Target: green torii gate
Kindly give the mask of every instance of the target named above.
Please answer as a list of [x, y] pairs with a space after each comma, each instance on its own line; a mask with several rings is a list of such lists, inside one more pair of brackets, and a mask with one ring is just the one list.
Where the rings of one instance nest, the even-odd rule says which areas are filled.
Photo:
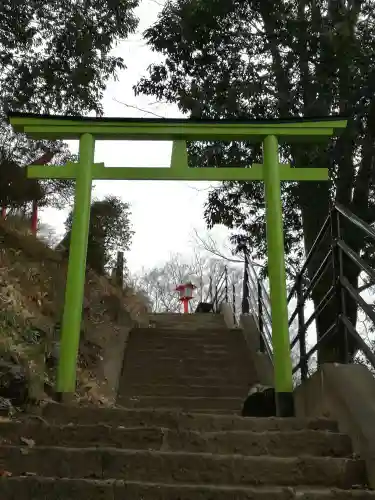
[[[76, 367], [78, 351], [83, 299], [92, 184], [92, 179], [211, 181], [264, 181], [265, 190], [269, 279], [272, 320], [272, 333], [275, 381], [278, 415], [288, 416], [293, 414], [292, 371], [288, 326], [288, 317], [280, 181], [317, 181], [328, 180], [328, 170], [313, 168], [292, 168], [288, 165], [279, 163], [278, 144], [283, 143], [324, 141], [339, 134], [347, 126], [347, 121], [339, 117], [332, 117], [313, 119], [296, 118], [281, 120], [220, 120], [104, 118], [76, 117], [32, 114], [10, 112], [8, 118], [15, 131], [23, 133], [34, 139], [79, 139], [79, 163], [68, 162], [65, 166], [50, 166], [40, 165], [28, 166], [28, 177], [43, 179], [76, 179], [73, 224], [72, 229], [62, 328], [57, 384], [57, 391], [61, 394], [74, 392], [76, 383]], [[94, 163], [94, 152], [95, 140], [152, 140], [173, 141], [171, 168], [106, 168], [104, 163]], [[244, 140], [263, 144], [263, 165], [257, 164], [247, 168], [189, 168], [185, 141], [206, 141], [210, 140], [234, 141]]]

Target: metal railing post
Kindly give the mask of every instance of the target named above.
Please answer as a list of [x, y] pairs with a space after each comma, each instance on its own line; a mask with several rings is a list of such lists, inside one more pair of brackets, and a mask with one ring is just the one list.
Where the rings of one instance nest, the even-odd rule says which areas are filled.
[[349, 357], [348, 334], [347, 329], [341, 321], [341, 316], [347, 317], [346, 316], [345, 292], [341, 283], [343, 275], [343, 265], [342, 252], [338, 243], [341, 239], [340, 215], [335, 206], [331, 211], [331, 225], [332, 247], [333, 278], [335, 289], [337, 314], [336, 325], [336, 334], [343, 335], [344, 348], [343, 357], [340, 361], [346, 364], [350, 361]]
[[248, 256], [246, 251], [245, 249], [244, 256], [244, 274], [243, 283], [242, 304], [242, 314], [248, 314], [250, 309], [249, 308], [249, 277], [248, 260]]
[[299, 274], [297, 278], [297, 297], [298, 319], [298, 336], [299, 340], [300, 360], [300, 364], [301, 380], [303, 381], [307, 379], [308, 373], [308, 362], [306, 358], [306, 349], [305, 324], [304, 307], [304, 303], [302, 281], [302, 276]]
[[257, 292], [258, 314], [258, 322], [260, 337], [260, 352], [264, 353], [265, 351], [265, 344], [263, 336], [263, 312], [262, 293], [262, 289], [261, 282], [258, 278], [257, 283]]
[[224, 270], [225, 274], [225, 301], [227, 304], [229, 300], [228, 293], [228, 269], [226, 265]]

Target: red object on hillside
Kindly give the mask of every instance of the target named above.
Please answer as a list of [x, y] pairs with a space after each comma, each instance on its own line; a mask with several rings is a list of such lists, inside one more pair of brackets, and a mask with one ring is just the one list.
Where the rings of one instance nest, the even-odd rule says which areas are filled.
[[[31, 229], [32, 232], [35, 236], [37, 232], [38, 214], [38, 208], [37, 201], [35, 199], [32, 206]], [[47, 152], [30, 164], [31, 165], [44, 165], [51, 161], [55, 154], [54, 152], [48, 151]], [[1, 209], [1, 219], [5, 219], [6, 215], [7, 207], [3, 206]]]
[[175, 290], [179, 292], [179, 299], [183, 304], [184, 308], [184, 312], [186, 315], [189, 311], [188, 309], [188, 305], [189, 301], [193, 298], [193, 290], [197, 287], [191, 283], [185, 283], [187, 284], [182, 284], [178, 286], [177, 286]]
[[[36, 235], [37, 231], [38, 217], [38, 205], [36, 200], [34, 200], [32, 206], [31, 228], [32, 234]], [[50, 152], [52, 151], [47, 151], [47, 152], [30, 164], [31, 165], [44, 165], [50, 162], [55, 154], [56, 153]]]

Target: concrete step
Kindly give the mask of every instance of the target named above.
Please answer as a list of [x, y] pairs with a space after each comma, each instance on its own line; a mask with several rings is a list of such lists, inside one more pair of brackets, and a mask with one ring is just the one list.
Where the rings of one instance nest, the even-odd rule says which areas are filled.
[[191, 322], [171, 321], [156, 322], [151, 328], [156, 329], [172, 330], [181, 331], [186, 331], [186, 332], [198, 329], [203, 330], [216, 330], [229, 331], [224, 322], [216, 322], [214, 321], [198, 322], [195, 323]]
[[243, 368], [250, 364], [244, 356], [239, 356], [233, 357], [229, 356], [215, 357], [202, 355], [194, 357], [153, 356], [138, 357], [135, 352], [133, 357], [129, 349], [128, 355], [125, 361], [125, 367], [130, 369], [134, 367], [155, 368], [165, 368], [172, 369], [179, 366], [183, 366], [194, 369], [198, 369], [204, 367], [206, 371], [213, 369], [225, 368], [227, 369], [240, 367]]
[[[233, 348], [223, 347], [218, 348], [209, 346], [199, 346], [199, 345], [188, 348], [173, 345], [161, 347], [150, 347], [145, 345], [136, 347], [132, 344], [129, 343], [128, 348], [131, 352], [136, 350], [137, 356], [147, 358], [155, 356], [162, 357], [177, 357], [198, 358], [202, 356], [215, 358], [218, 357], [237, 357], [244, 354], [238, 347]], [[246, 352], [246, 358], [243, 359], [249, 359]]]
[[222, 454], [239, 454], [252, 457], [261, 456], [293, 457], [300, 456], [341, 457], [352, 457], [352, 446], [349, 437], [342, 434], [308, 430], [309, 431], [285, 432], [269, 432], [257, 433], [245, 431], [224, 431], [203, 433], [194, 431], [181, 431], [177, 432], [167, 431], [165, 437], [165, 449], [172, 451], [182, 450], [186, 452]]
[[226, 327], [225, 321], [221, 318], [215, 319], [215, 317], [207, 317], [207, 315], [205, 319], [201, 318], [191, 318], [187, 320], [181, 317], [171, 317], [163, 319], [157, 318], [156, 320], [152, 319], [150, 320], [154, 327], [166, 328], [170, 325], [175, 325], [179, 327], [186, 327], [203, 328], [208, 326], [213, 327]]
[[168, 346], [173, 345], [182, 347], [203, 346], [201, 345], [212, 346], [228, 346], [233, 347], [244, 345], [244, 340], [242, 336], [228, 334], [226, 330], [222, 335], [215, 332], [207, 335], [207, 332], [194, 333], [187, 335], [183, 335], [178, 332], [168, 332], [162, 331], [158, 332], [152, 329], [149, 329], [145, 332], [140, 332], [136, 329], [131, 332], [129, 339], [130, 342], [137, 346], [147, 345], [154, 346], [160, 345], [163, 346]]
[[217, 314], [200, 313], [190, 314], [168, 313], [149, 313], [149, 320], [157, 322], [170, 322], [177, 321], [183, 323], [202, 323], [209, 322], [224, 323], [224, 319], [223, 315]]
[[128, 346], [131, 350], [162, 353], [164, 352], [175, 353], [183, 353], [188, 355], [191, 352], [195, 354], [203, 352], [210, 354], [222, 354], [226, 353], [231, 355], [235, 355], [243, 352], [243, 345], [238, 343], [226, 344], [222, 343], [213, 344], [194, 342], [190, 340], [185, 343], [165, 340], [165, 343], [154, 343], [143, 341], [141, 342], [129, 341]]
[[200, 355], [216, 357], [225, 356], [235, 357], [240, 355], [245, 359], [249, 358], [248, 354], [243, 344], [239, 343], [225, 344], [212, 344], [187, 341], [187, 343], [169, 341], [167, 340], [163, 343], [152, 343], [144, 341], [129, 341], [127, 346], [128, 352], [136, 352], [143, 356], [152, 355], [182, 357], [199, 357]]
[[243, 486], [297, 486], [301, 485], [312, 486], [336, 487], [345, 489], [366, 486], [366, 471], [364, 461], [355, 459], [315, 457], [284, 458], [266, 456], [252, 457], [237, 455], [213, 455], [209, 453], [165, 452], [101, 448], [88, 449], [51, 447], [41, 447], [23, 448], [11, 446], [0, 446], [0, 459], [1, 469], [9, 472], [12, 476], [29, 475], [64, 478], [111, 479], [124, 479], [136, 481], [158, 481], [175, 484], [182, 483]]
[[174, 369], [178, 369], [182, 368], [194, 370], [204, 368], [206, 372], [215, 369], [223, 368], [234, 371], [240, 367], [243, 374], [255, 372], [249, 361], [243, 356], [206, 356], [202, 354], [194, 357], [180, 356], [163, 356], [155, 354], [154, 356], [138, 356], [138, 353], [129, 351], [124, 361], [124, 369], [129, 370], [140, 367], [147, 370], [156, 369], [168, 369], [172, 374]]
[[[149, 384], [161, 377], [169, 376], [174, 378], [183, 377], [191, 378], [192, 377], [198, 377], [215, 376], [217, 372], [209, 369], [204, 371], [200, 370], [184, 365], [172, 367], [168, 370], [159, 365], [147, 367], [144, 364], [132, 367], [124, 367], [122, 378], [120, 382], [120, 387], [129, 383], [136, 383], [136, 382]], [[234, 370], [227, 372], [227, 375], [225, 379], [229, 384], [238, 385], [242, 385], [249, 384], [251, 387], [256, 381], [255, 375], [248, 370], [246, 372], [243, 368], [240, 372], [235, 373]], [[140, 378], [139, 375], [143, 370], [144, 374]]]
[[152, 329], [162, 329], [166, 331], [181, 332], [188, 334], [197, 330], [197, 329], [203, 332], [215, 331], [220, 332], [229, 332], [229, 329], [225, 325], [221, 324], [209, 323], [196, 325], [192, 324], [182, 324], [178, 322], [167, 323], [159, 324], [154, 327], [149, 328]]
[[[195, 413], [196, 414], [205, 414], [226, 415], [237, 416], [241, 413], [237, 410], [239, 409], [217, 408], [212, 409], [208, 408], [196, 408], [189, 410], [185, 410], [177, 407], [161, 407], [160, 410], [165, 411], [171, 410], [174, 411], [191, 411]], [[123, 406], [119, 406], [119, 408], [126, 409], [129, 407], [126, 405], [121, 405]], [[148, 409], [150, 408], [146, 408], [144, 409]]]
[[249, 385], [207, 385], [209, 384], [201, 385], [163, 385], [154, 383], [146, 384], [135, 384], [125, 383], [120, 385], [119, 394], [122, 397], [129, 396], [171, 396], [175, 397], [179, 396], [188, 397], [205, 397], [209, 398], [214, 397], [228, 397], [241, 398], [243, 402], [249, 392]]
[[346, 491], [326, 488], [287, 488], [278, 486], [274, 487], [241, 487], [223, 486], [174, 484], [121, 481], [90, 480], [78, 479], [62, 479], [35, 477], [0, 478], [0, 496], [2, 500], [21, 500], [29, 498], [36, 500], [126, 500], [246, 500], [375, 500], [375, 491], [357, 490]]
[[191, 338], [196, 340], [201, 339], [207, 339], [211, 342], [211, 339], [227, 339], [240, 337], [241, 333], [239, 332], [236, 334], [232, 331], [224, 327], [204, 328], [197, 328], [185, 330], [177, 328], [162, 328], [136, 328], [132, 330], [131, 335], [147, 338], [169, 338], [167, 337], [176, 338], [183, 338], [187, 339]]
[[166, 410], [103, 408], [99, 409], [91, 406], [81, 406], [50, 404], [43, 409], [42, 417], [37, 417], [37, 421], [41, 418], [46, 422], [55, 423], [91, 424], [95, 422], [115, 426], [136, 427], [143, 426], [150, 427], [154, 426], [175, 429], [209, 431], [232, 430], [246, 430], [255, 432], [274, 431], [282, 431], [286, 432], [306, 430], [324, 430], [337, 432], [338, 428], [335, 421], [327, 419], [275, 418], [243, 418], [239, 416], [227, 415], [185, 413], [177, 411]]
[[221, 410], [232, 411], [240, 413], [243, 404], [244, 398], [228, 397], [195, 397], [173, 396], [122, 396], [121, 392], [120, 392], [116, 402], [120, 405], [129, 408], [158, 408], [163, 409], [171, 408], [193, 412], [198, 410], [203, 411], [211, 410], [212, 411]]
[[305, 430], [284, 432], [276, 431], [256, 432], [243, 430], [239, 431], [222, 431], [206, 432], [179, 430], [159, 427], [127, 427], [121, 426], [113, 427], [106, 425], [46, 425], [41, 422], [29, 422], [22, 423], [13, 422], [1, 424], [1, 436], [0, 445], [24, 445], [28, 442], [38, 446], [54, 446], [79, 448], [100, 447], [163, 451], [161, 450], [193, 452], [197, 453], [236, 454], [255, 456], [269, 455], [284, 457], [302, 456], [306, 455], [319, 456], [350, 457], [352, 453], [351, 441], [346, 435], [327, 431]]
[[132, 366], [125, 365], [123, 371], [122, 377], [133, 382], [145, 380], [150, 381], [151, 379], [157, 381], [159, 378], [168, 377], [173, 380], [180, 377], [187, 378], [201, 378], [210, 377], [218, 380], [223, 378], [229, 382], [237, 384], [246, 383], [254, 383], [256, 380], [255, 375], [250, 366], [235, 367], [219, 366], [213, 366], [204, 367], [195, 365], [193, 366], [187, 366], [181, 363], [167, 366], [160, 363], [150, 366], [143, 364], [135, 364]]
[[197, 329], [187, 332], [183, 331], [183, 332], [178, 331], [174, 332], [169, 329], [151, 329], [153, 328], [143, 329], [132, 329], [130, 337], [133, 339], [139, 339], [143, 341], [156, 342], [162, 340], [165, 342], [175, 342], [180, 344], [180, 345], [185, 343], [189, 345], [202, 343], [213, 344], [221, 342], [225, 344], [234, 344], [240, 341], [244, 337], [240, 331], [233, 332], [226, 329], [214, 329], [210, 330], [204, 329]]
[[159, 312], [157, 313], [150, 313], [149, 316], [151, 318], [168, 318], [166, 319], [173, 318], [180, 318], [185, 321], [192, 320], [192, 321], [200, 318], [207, 319], [205, 318], [210, 318], [221, 319], [223, 315], [212, 313], [200, 313], [184, 314], [180, 312]]
[[[167, 343], [163, 346], [154, 346], [144, 343], [137, 345], [129, 341], [128, 348], [131, 351], [136, 352], [143, 356], [150, 355], [154, 355], [163, 356], [167, 355], [171, 356], [188, 357], [197, 357], [197, 355], [203, 354], [207, 356], [228, 356], [233, 357], [244, 354], [241, 346], [210, 345], [200, 345], [198, 344], [190, 346], [182, 346], [174, 344], [167, 345], [169, 344]], [[246, 352], [246, 359], [250, 358], [249, 357]]]
[[[190, 376], [165, 374], [161, 374], [157, 376], [153, 375], [152, 380], [152, 384], [169, 385], [195, 386], [199, 385], [236, 387], [240, 384], [243, 387], [249, 387], [250, 385], [246, 380], [242, 379], [235, 373], [233, 377], [214, 376], [210, 375], [200, 376]], [[145, 374], [141, 371], [139, 371], [136, 378], [134, 378], [134, 382], [143, 385], [148, 384], [150, 381], [149, 374]], [[126, 380], [124, 380], [124, 384], [126, 384]], [[129, 383], [131, 383], [130, 379]]]
[[199, 350], [192, 350], [188, 351], [178, 350], [154, 350], [136, 350], [130, 347], [126, 359], [126, 363], [130, 363], [134, 361], [147, 362], [154, 360], [164, 360], [171, 363], [175, 361], [181, 362], [182, 359], [185, 363], [197, 363], [197, 361], [203, 363], [207, 362], [219, 363], [222, 361], [229, 365], [236, 363], [246, 364], [250, 365], [251, 363], [246, 353], [238, 351], [233, 352], [223, 351], [210, 352]]
[[255, 374], [249, 369], [243, 367], [237, 371], [233, 368], [230, 370], [222, 370], [220, 373], [218, 367], [208, 367], [204, 369], [196, 368], [196, 366], [191, 366], [184, 364], [176, 364], [171, 366], [170, 364], [166, 367], [160, 363], [150, 366], [143, 364], [124, 367], [120, 384], [129, 382], [136, 383], [138, 380], [141, 384], [142, 379], [149, 383], [158, 378], [167, 376], [172, 377], [216, 377], [220, 378], [224, 377], [229, 383], [237, 385], [247, 384], [252, 385], [256, 382]]

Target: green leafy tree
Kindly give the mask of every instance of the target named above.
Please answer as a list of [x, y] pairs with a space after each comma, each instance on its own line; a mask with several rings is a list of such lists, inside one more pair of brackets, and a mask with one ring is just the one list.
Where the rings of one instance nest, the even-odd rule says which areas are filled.
[[69, 180], [42, 180], [28, 179], [24, 167], [39, 159], [49, 152], [51, 159], [50, 164], [62, 164], [69, 160], [74, 161], [76, 156], [71, 154], [66, 144], [61, 141], [30, 141], [22, 134], [15, 135], [6, 123], [0, 121], [0, 205], [12, 210], [29, 209], [32, 202], [37, 202], [39, 207], [48, 206], [53, 206], [57, 208], [62, 208], [70, 201], [74, 191], [74, 182]]
[[125, 68], [122, 58], [114, 56], [111, 52], [116, 43], [125, 38], [136, 29], [137, 21], [134, 15], [134, 10], [139, 4], [139, 0], [93, 0], [84, 2], [77, 0], [46, 1], [32, 0], [26, 3], [10, 0], [2, 0], [0, 7], [0, 65], [2, 69], [0, 76], [0, 92], [3, 109], [35, 111], [39, 113], [60, 112], [74, 114], [94, 111], [98, 113], [102, 112], [101, 100], [108, 80], [116, 75], [117, 70]]
[[0, 5], [0, 196], [2, 205], [20, 206], [36, 198], [40, 206], [47, 204], [60, 205], [70, 200], [73, 183], [64, 181], [25, 181], [23, 172], [15, 169], [36, 159], [44, 151], [53, 150], [61, 156], [54, 161], [67, 159], [69, 155], [68, 149], [62, 142], [32, 141], [21, 135], [14, 136], [5, 120], [7, 110], [46, 113], [82, 114], [93, 112], [100, 115], [102, 111], [102, 98], [107, 82], [125, 68], [123, 59], [113, 55], [112, 48], [136, 29], [138, 21], [133, 12], [140, 0], [92, 0], [83, 2], [79, 0], [44, 1], [34, 0], [27, 2], [3, 0]]
[[[112, 267], [115, 263], [117, 251], [124, 251], [129, 250], [131, 244], [131, 240], [134, 233], [131, 228], [129, 206], [130, 205], [113, 196], [108, 196], [102, 200], [94, 201], [91, 208], [87, 257], [87, 265], [100, 274], [105, 274], [105, 271]], [[71, 230], [73, 219], [73, 211], [71, 211], [66, 221], [66, 225], [67, 233], [63, 240], [58, 246], [67, 252], [69, 248]]]
[[[175, 0], [167, 3], [156, 22], [145, 34], [149, 47], [164, 55], [164, 62], [150, 66], [148, 77], [143, 78], [135, 88], [136, 93], [155, 96], [160, 100], [178, 104], [180, 110], [192, 117], [213, 118], [261, 118], [298, 116], [315, 117], [338, 113], [349, 117], [349, 123], [344, 135], [329, 146], [304, 146], [283, 147], [283, 159], [299, 166], [329, 167], [332, 183], [284, 183], [282, 195], [285, 225], [285, 240], [289, 271], [297, 267], [303, 253], [309, 251], [333, 201], [343, 203], [370, 224], [375, 220], [374, 190], [375, 100], [375, 64], [373, 56], [375, 49], [375, 0], [281, 0], [277, 2], [270, 0], [217, 0], [210, 2], [199, 0]], [[237, 244], [247, 243], [256, 257], [264, 257], [266, 250], [263, 188], [260, 183], [226, 182], [210, 192], [205, 215], [209, 226], [219, 223], [240, 230], [233, 241]], [[189, 144], [190, 164], [197, 167], [231, 165], [244, 166], [259, 160], [260, 151], [248, 143], [231, 143]], [[344, 361], [344, 345], [342, 332], [338, 331], [320, 347], [319, 362]], [[370, 258], [371, 254], [365, 240], [344, 227], [344, 238], [355, 251]], [[331, 304], [320, 316], [317, 322], [318, 336], [322, 336], [336, 319], [336, 308]], [[315, 306], [320, 302], [332, 284], [330, 273], [326, 273], [312, 294]], [[344, 273], [356, 288], [359, 271], [348, 261], [344, 261]], [[308, 267], [309, 277], [313, 276], [328, 250], [326, 245]], [[357, 307], [347, 296], [347, 317], [356, 325]]]

